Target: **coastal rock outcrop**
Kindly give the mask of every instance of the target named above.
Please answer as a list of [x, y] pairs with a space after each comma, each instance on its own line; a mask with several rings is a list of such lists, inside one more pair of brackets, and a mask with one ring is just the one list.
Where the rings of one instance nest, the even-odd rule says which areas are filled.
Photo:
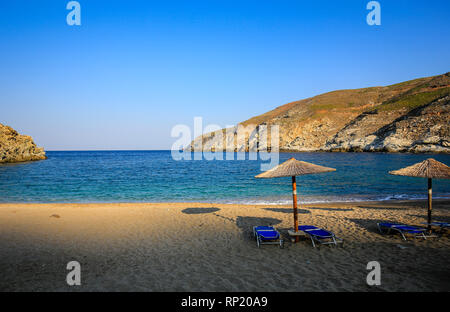
[[427, 153], [450, 153], [450, 95], [442, 98], [430, 103], [412, 110], [404, 114], [394, 114], [388, 115], [384, 113], [376, 114], [363, 115], [352, 123], [339, 132], [329, 141], [325, 145], [324, 150], [337, 151], [367, 151]]
[[37, 147], [30, 136], [25, 135], [21, 135], [16, 131], [10, 127], [0, 124], [0, 163], [8, 163], [29, 161], [38, 160], [42, 160], [47, 158], [45, 154], [44, 149]]
[[254, 126], [255, 131], [246, 135], [245, 142], [234, 140], [234, 147], [230, 148], [230, 136], [225, 135], [226, 131], [237, 132], [238, 126], [209, 133], [195, 139], [187, 149], [196, 151], [229, 150], [240, 151], [255, 151], [262, 150], [267, 146], [271, 150], [271, 142], [265, 142], [259, 138], [264, 138], [258, 130], [261, 126], [279, 125], [279, 150], [297, 152], [323, 151], [336, 152], [400, 152], [423, 153], [450, 153], [450, 72], [442, 75], [417, 79], [383, 87], [333, 91], [310, 98], [286, 104], [264, 114], [252, 118], [239, 124], [244, 127]]

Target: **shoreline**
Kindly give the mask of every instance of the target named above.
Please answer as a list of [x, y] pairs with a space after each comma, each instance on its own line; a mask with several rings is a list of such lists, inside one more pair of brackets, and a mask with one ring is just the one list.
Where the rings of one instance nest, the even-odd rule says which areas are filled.
[[[0, 270], [2, 274], [0, 281], [0, 291], [272, 291], [290, 292], [295, 291], [450, 291], [450, 268], [449, 264], [450, 242], [448, 234], [435, 239], [409, 239], [405, 241], [398, 235], [381, 235], [376, 228], [376, 222], [393, 221], [418, 226], [427, 219], [425, 201], [376, 202], [309, 204], [299, 206], [299, 224], [311, 224], [331, 231], [344, 240], [344, 245], [339, 247], [324, 246], [313, 248], [309, 239], [302, 238], [299, 243], [292, 243], [286, 232], [293, 227], [292, 205], [243, 205], [204, 203], [68, 203], [35, 204], [27, 203], [0, 204]], [[286, 243], [283, 249], [269, 244], [258, 248], [252, 234], [252, 228], [257, 225], [272, 225], [279, 230]], [[382, 272], [381, 286], [368, 286], [366, 282], [367, 266], [368, 261], [379, 261]], [[81, 286], [73, 287], [66, 284], [67, 263], [75, 260], [81, 264]], [[435, 200], [432, 220], [450, 222], [450, 200]]]
[[[134, 202], [130, 201], [118, 202], [117, 201], [107, 202], [85, 201], [87, 202], [0, 202], [0, 209], [6, 205], [117, 205], [124, 204], [131, 205], [135, 204], [140, 205], [194, 205], [198, 204], [203, 205], [225, 205], [236, 206], [236, 205], [249, 207], [253, 206], [258, 207], [270, 206], [277, 207], [283, 207], [288, 206], [292, 207], [292, 202], [284, 204], [282, 203], [243, 203], [203, 201], [182, 201], [176, 202], [172, 201], [162, 202], [156, 202], [138, 201]], [[388, 204], [427, 203], [427, 198], [421, 198], [419, 199], [404, 199], [370, 200], [340, 201], [318, 202], [310, 202], [302, 203], [300, 199], [298, 199], [298, 205], [306, 206], [317, 205], [353, 205], [366, 203], [375, 204]], [[444, 198], [440, 197], [436, 198], [433, 197], [433, 203], [442, 202], [450, 202], [450, 198]]]

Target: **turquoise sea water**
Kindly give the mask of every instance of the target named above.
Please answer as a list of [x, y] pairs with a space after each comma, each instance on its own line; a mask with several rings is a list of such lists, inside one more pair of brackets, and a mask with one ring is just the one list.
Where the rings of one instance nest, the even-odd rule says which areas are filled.
[[[291, 203], [291, 178], [255, 179], [255, 175], [259, 174], [261, 161], [248, 160], [188, 160], [176, 161], [172, 159], [170, 151], [69, 151], [61, 152], [49, 151], [47, 160], [35, 162], [0, 165], [0, 202], [180, 202], [263, 203]], [[409, 199], [426, 198], [427, 190], [427, 179], [393, 176], [388, 171], [407, 166], [431, 157], [450, 166], [450, 155], [385, 154], [381, 153], [280, 153], [280, 163], [291, 157], [321, 165], [336, 168], [337, 172], [297, 177], [298, 191], [302, 202], [352, 201], [365, 200]], [[433, 180], [433, 196], [450, 199], [450, 180]]]

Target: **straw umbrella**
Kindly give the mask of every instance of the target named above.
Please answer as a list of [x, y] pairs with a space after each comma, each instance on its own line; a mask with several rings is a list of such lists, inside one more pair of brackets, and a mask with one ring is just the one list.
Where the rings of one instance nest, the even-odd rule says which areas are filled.
[[[299, 161], [294, 158], [290, 158], [290, 159], [275, 167], [254, 177], [257, 178], [265, 178], [288, 177], [292, 177], [293, 201], [294, 225], [294, 231], [298, 233], [298, 218], [297, 201], [297, 197], [296, 176], [329, 172], [334, 171], [337, 169], [317, 165], [303, 161]], [[298, 240], [298, 237], [295, 238]]]
[[397, 170], [388, 172], [391, 174], [396, 175], [416, 177], [428, 178], [428, 230], [431, 231], [431, 224], [432, 202], [432, 178], [446, 179], [450, 179], [450, 168], [446, 165], [431, 158], [429, 158], [419, 163]]

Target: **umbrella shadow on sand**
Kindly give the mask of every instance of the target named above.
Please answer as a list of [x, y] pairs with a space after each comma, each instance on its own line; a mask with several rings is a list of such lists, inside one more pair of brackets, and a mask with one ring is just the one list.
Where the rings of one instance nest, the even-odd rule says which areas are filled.
[[182, 209], [182, 213], [189, 214], [200, 214], [213, 213], [218, 211], [221, 209], [214, 207], [210, 207], [206, 208], [200, 207], [190, 207], [192, 208], [187, 208], [183, 210]]
[[[450, 222], [450, 218], [446, 216], [433, 216], [434, 221], [441, 222], [446, 222], [446, 223]], [[408, 214], [408, 216], [415, 217], [421, 219], [423, 219], [425, 223], [427, 217], [426, 215]]]
[[336, 212], [340, 212], [353, 211], [353, 208], [330, 208], [314, 207], [308, 207], [308, 209], [317, 210], [332, 211]]
[[[246, 217], [238, 216], [236, 220], [236, 224], [239, 229], [241, 229], [245, 237], [253, 237], [253, 227], [256, 226], [273, 226], [282, 222], [281, 220], [273, 218], [261, 217]], [[292, 209], [291, 212], [292, 214]]]
[[372, 206], [363, 206], [359, 205], [356, 207], [363, 209], [381, 210], [395, 210], [399, 211], [400, 210], [406, 210], [409, 208], [405, 207], [398, 206], [396, 207], [390, 207]]
[[[277, 212], [291, 214], [293, 213], [293, 209], [291, 208], [262, 208], [265, 210]], [[299, 214], [305, 214], [312, 213], [309, 210], [303, 209], [298, 209], [297, 212]]]
[[382, 222], [386, 221], [387, 222], [391, 222], [389, 221], [383, 220], [363, 219], [347, 219], [352, 222], [353, 222], [360, 227], [363, 228], [369, 232], [374, 233], [379, 233], [379, 231], [377, 225], [378, 222]]

